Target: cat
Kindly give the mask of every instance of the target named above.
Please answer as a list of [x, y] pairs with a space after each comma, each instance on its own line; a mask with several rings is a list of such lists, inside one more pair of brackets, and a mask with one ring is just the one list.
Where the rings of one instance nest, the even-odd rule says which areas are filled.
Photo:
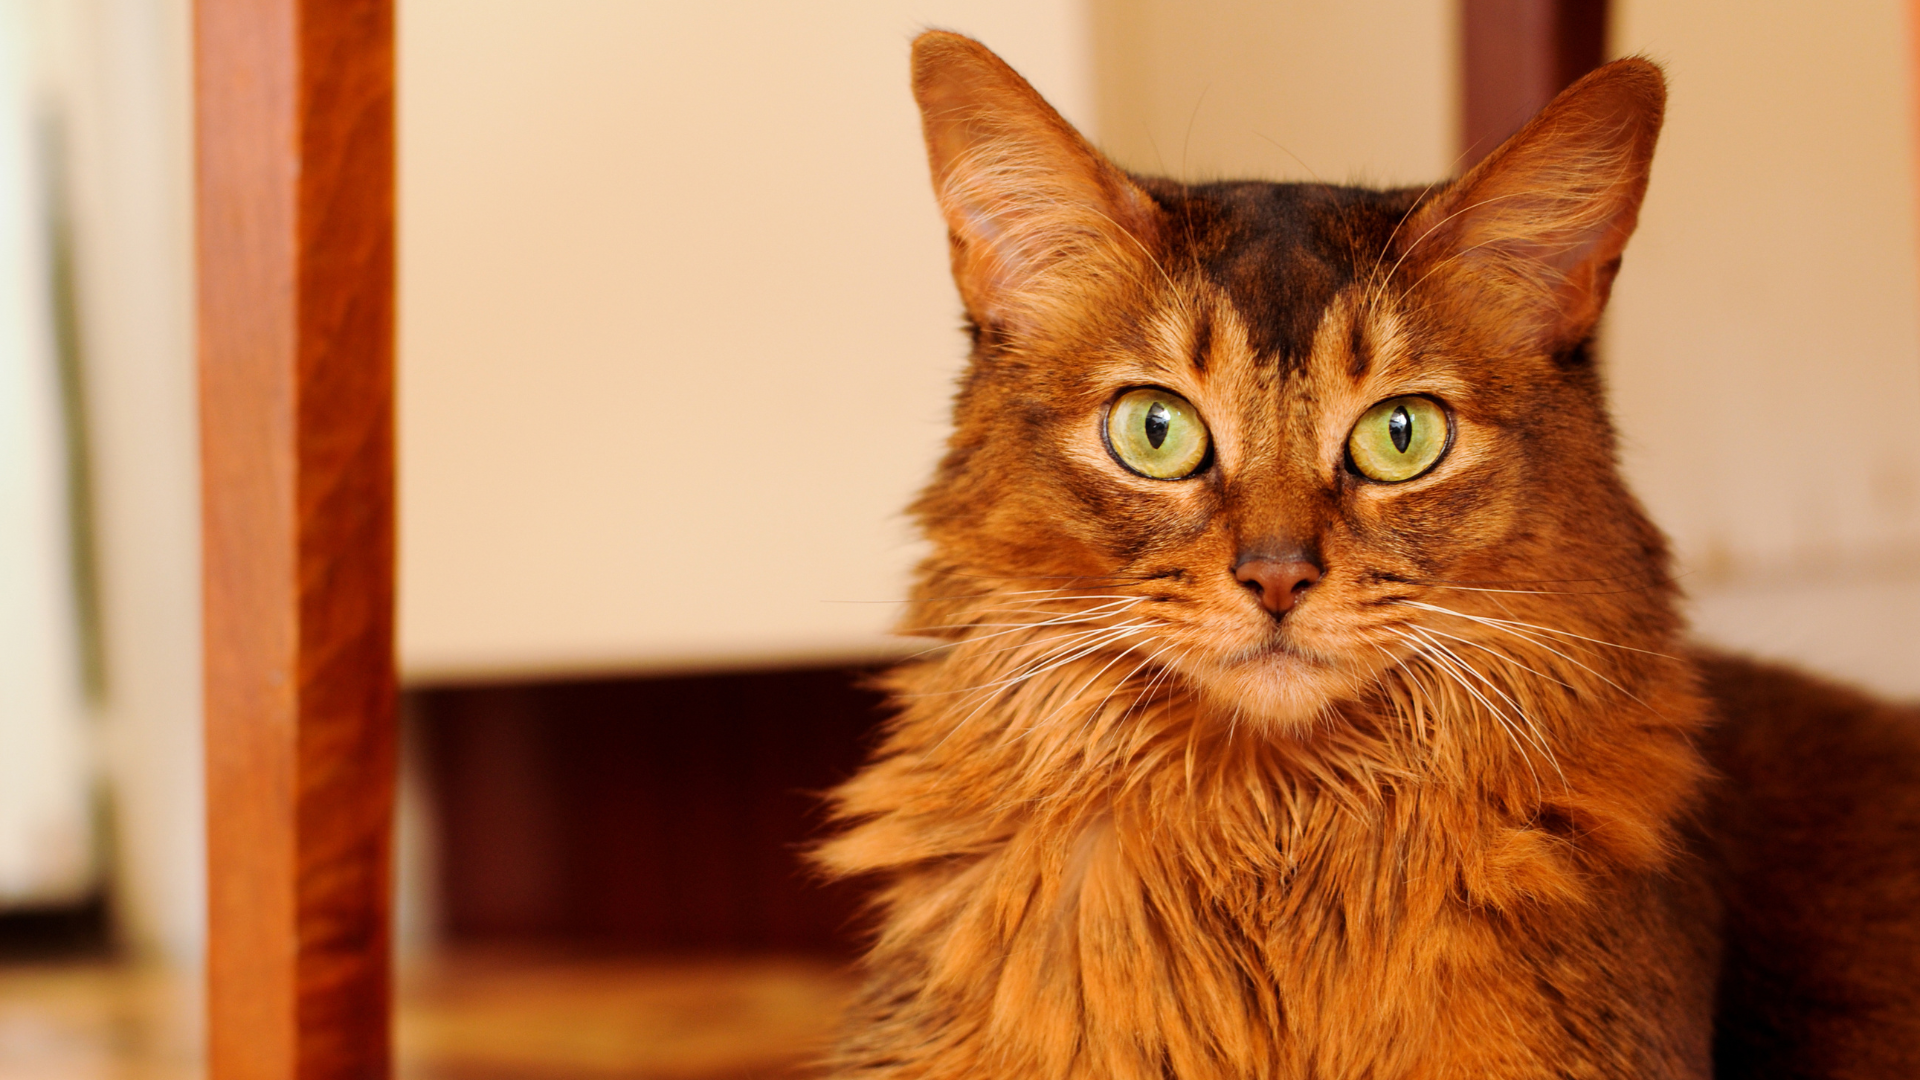
[[1106, 160], [994, 54], [965, 36], [930, 31], [913, 44], [913, 84], [973, 345], [944, 459], [912, 510], [930, 542], [902, 628], [944, 643], [884, 677], [897, 711], [867, 767], [832, 794], [840, 831], [814, 853], [830, 874], [873, 878], [876, 925], [847, 1029], [827, 1067], [834, 1077], [991, 1078], [1920, 1077], [1920, 716], [1795, 673], [1702, 651], [1686, 642], [1666, 543], [1622, 481], [1591, 342], [1644, 195], [1666, 96], [1659, 68], [1631, 58], [1594, 70], [1458, 181], [1403, 191], [1257, 182], [1188, 184], [1128, 174]]

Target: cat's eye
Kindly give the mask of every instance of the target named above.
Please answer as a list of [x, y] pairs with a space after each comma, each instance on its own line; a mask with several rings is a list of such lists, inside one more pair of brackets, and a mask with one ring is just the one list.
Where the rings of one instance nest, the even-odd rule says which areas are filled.
[[1178, 394], [1159, 388], [1140, 388], [1122, 394], [1107, 411], [1106, 440], [1111, 453], [1123, 466], [1141, 475], [1156, 479], [1173, 480], [1193, 475], [1207, 459], [1210, 443], [1209, 432], [1194, 406]]
[[1426, 472], [1445, 454], [1449, 441], [1449, 421], [1446, 413], [1434, 400], [1417, 396], [1403, 396], [1382, 401], [1368, 410], [1353, 428], [1348, 441], [1348, 455], [1353, 467], [1364, 476], [1381, 482], [1398, 482], [1412, 479]]

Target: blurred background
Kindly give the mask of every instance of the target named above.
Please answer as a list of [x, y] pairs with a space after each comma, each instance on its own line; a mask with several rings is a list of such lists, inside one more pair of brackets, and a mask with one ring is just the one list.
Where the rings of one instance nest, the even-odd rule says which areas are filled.
[[[935, 459], [965, 345], [906, 80], [906, 43], [927, 25], [981, 37], [1126, 167], [1194, 180], [1233, 176], [1416, 184], [1457, 172], [1602, 57], [1642, 52], [1666, 64], [1673, 93], [1650, 196], [1601, 338], [1631, 480], [1677, 545], [1700, 636], [1900, 696], [1920, 696], [1920, 300], [1914, 27], [1903, 0], [888, 0], [687, 4], [629, 0], [399, 0], [401, 565], [400, 660], [406, 691], [399, 857], [403, 1075], [425, 1078], [779, 1076], [828, 1029], [844, 983], [855, 897], [808, 881], [795, 850], [818, 826], [813, 795], [853, 769], [877, 714], [860, 676], [903, 648], [885, 634], [918, 547], [900, 511]], [[198, 964], [203, 942], [188, 0], [0, 0], [0, 1076], [198, 1076]]]

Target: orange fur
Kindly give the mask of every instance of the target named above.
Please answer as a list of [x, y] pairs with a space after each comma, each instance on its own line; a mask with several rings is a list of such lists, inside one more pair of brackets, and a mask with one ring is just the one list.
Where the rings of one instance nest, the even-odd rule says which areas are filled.
[[[1643, 195], [1664, 94], [1657, 68], [1626, 60], [1587, 77], [1462, 181], [1427, 192], [1368, 192], [1311, 185], [1185, 185], [1127, 176], [1102, 159], [1015, 74], [976, 42], [937, 32], [916, 41], [914, 83], [976, 345], [947, 458], [915, 509], [935, 551], [923, 568], [905, 629], [947, 642], [886, 678], [899, 712], [872, 764], [834, 795], [844, 830], [816, 853], [825, 869], [879, 881], [868, 982], [832, 1066], [840, 1077], [1700, 1077], [1739, 1050], [1714, 1034], [1734, 1030], [1725, 957], [1753, 952], [1724, 922], [1722, 892], [1752, 849], [1710, 818], [1741, 802], [1700, 749], [1724, 744], [1698, 660], [1683, 645], [1664, 542], [1618, 479], [1598, 375], [1584, 354]], [[1172, 389], [1204, 413], [1214, 443], [1209, 465], [1182, 481], [1149, 480], [1117, 465], [1099, 434], [1107, 401], [1138, 385]], [[1445, 403], [1454, 423], [1448, 452], [1429, 474], [1392, 486], [1359, 479], [1345, 460], [1346, 433], [1372, 403], [1415, 392]], [[1232, 570], [1250, 551], [1311, 559], [1323, 573], [1281, 619], [1251, 600]], [[1882, 1008], [1883, 1061], [1915, 1062], [1911, 1003]], [[1916, 961], [1909, 951], [1868, 981], [1882, 999]], [[1886, 738], [1920, 762], [1911, 718]], [[1888, 896], [1920, 897], [1920, 871], [1908, 868]]]

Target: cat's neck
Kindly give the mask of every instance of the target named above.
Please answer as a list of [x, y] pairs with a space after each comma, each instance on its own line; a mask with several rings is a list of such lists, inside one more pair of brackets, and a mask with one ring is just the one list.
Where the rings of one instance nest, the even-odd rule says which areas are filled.
[[890, 676], [900, 713], [874, 763], [835, 794], [848, 830], [817, 852], [830, 871], [883, 875], [881, 928], [867, 962], [877, 977], [864, 1008], [910, 1035], [914, 1053], [957, 1065], [928, 1075], [1156, 1076], [1161, 1075], [1433, 1075], [1431, 1061], [1482, 1053], [1481, 1034], [1516, 1007], [1507, 997], [1461, 996], [1460, 986], [1533, 987], [1531, 973], [1501, 969], [1512, 957], [1489, 943], [1493, 926], [1518, 924], [1593, 937], [1596, 918], [1640, 918], [1646, 883], [1676, 849], [1676, 827], [1704, 772], [1687, 738], [1701, 715], [1687, 664], [1657, 668], [1621, 690], [1637, 698], [1572, 700], [1529, 762], [1487, 717], [1428, 715], [1416, 726], [1389, 701], [1348, 704], [1304, 737], [1277, 738], [1209, 705], [1168, 671], [1089, 653], [1015, 680], [957, 648], [955, 657], [907, 667]]
[[1578, 898], [1583, 880], [1659, 865], [1675, 850], [1675, 828], [1705, 775], [1691, 741], [1705, 714], [1689, 663], [1667, 658], [1601, 684], [1562, 684], [1556, 698], [1534, 697], [1525, 730], [1488, 694], [1403, 699], [1384, 683], [1379, 694], [1336, 705], [1310, 731], [1276, 732], [1206, 698], [1167, 668], [1098, 651], [1023, 671], [1004, 644], [961, 642], [946, 657], [907, 666], [889, 677], [900, 711], [876, 764], [837, 793], [840, 814], [857, 825], [821, 852], [828, 865], [847, 873], [898, 870], [924, 860], [976, 857], [1013, 844], [1037, 858], [1067, 860], [1091, 828], [1153, 838], [1163, 856], [1204, 879], [1231, 865], [1236, 875], [1277, 882], [1332, 849], [1391, 849], [1460, 881], [1475, 904]]

